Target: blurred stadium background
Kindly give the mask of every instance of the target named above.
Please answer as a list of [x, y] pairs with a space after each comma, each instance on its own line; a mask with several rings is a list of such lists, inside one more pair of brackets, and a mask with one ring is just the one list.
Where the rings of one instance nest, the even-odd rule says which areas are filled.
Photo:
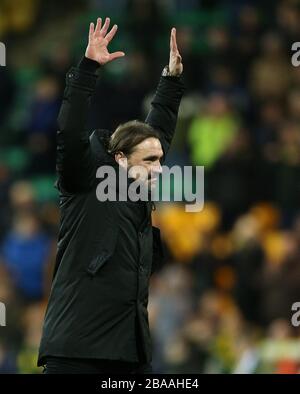
[[136, 118], [144, 119], [161, 71], [168, 58], [169, 32], [173, 25], [177, 27], [178, 43], [183, 59], [187, 91], [182, 103], [176, 136], [168, 160], [168, 164], [205, 165], [205, 208], [200, 213], [186, 213], [181, 203], [158, 203], [153, 220], [161, 228], [167, 256], [167, 266], [151, 278], [151, 295], [149, 299], [150, 322], [153, 338], [153, 368], [157, 373], [300, 373], [300, 330], [291, 324], [291, 305], [300, 299], [300, 68], [291, 65], [291, 44], [300, 40], [300, 1], [236, 0], [69, 0], [48, 2], [39, 0], [0, 0], [0, 40], [7, 46], [7, 67], [0, 67], [0, 299], [7, 307], [7, 327], [0, 327], [0, 373], [41, 373], [41, 368], [36, 368], [36, 358], [55, 256], [56, 238], [59, 221], [58, 196], [54, 187], [56, 122], [67, 70], [79, 60], [84, 53], [89, 22], [99, 16], [110, 16], [120, 27], [112, 49], [125, 50], [126, 57], [104, 68], [93, 100], [87, 127], [113, 129], [121, 122]]

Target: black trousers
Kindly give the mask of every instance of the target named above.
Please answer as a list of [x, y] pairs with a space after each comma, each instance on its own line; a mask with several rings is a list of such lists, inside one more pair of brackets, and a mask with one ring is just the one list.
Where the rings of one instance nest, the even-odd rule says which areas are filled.
[[145, 364], [138, 364], [140, 363], [112, 360], [84, 359], [48, 356], [44, 368], [43, 373], [48, 374], [149, 374], [153, 373], [151, 363]]

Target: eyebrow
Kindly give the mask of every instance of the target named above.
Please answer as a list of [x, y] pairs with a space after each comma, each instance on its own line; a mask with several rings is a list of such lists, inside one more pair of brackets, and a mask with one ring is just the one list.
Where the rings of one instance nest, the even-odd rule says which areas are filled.
[[156, 155], [151, 155], [153, 156], [148, 156], [144, 158], [143, 159], [143, 160], [147, 160], [154, 161], [158, 159], [160, 160], [163, 156], [164, 155], [158, 155], [160, 156]]

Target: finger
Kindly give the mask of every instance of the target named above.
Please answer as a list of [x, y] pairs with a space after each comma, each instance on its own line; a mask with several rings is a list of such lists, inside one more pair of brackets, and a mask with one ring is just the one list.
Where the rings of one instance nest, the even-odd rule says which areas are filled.
[[121, 51], [118, 51], [110, 54], [110, 58], [109, 60], [111, 61], [121, 57], [125, 56], [125, 53]]
[[174, 51], [177, 51], [178, 53], [177, 42], [176, 33], [176, 29], [174, 27], [173, 34], [173, 39]]
[[110, 22], [110, 18], [106, 18], [105, 22], [100, 32], [101, 36], [105, 36], [109, 27]]
[[118, 28], [117, 24], [116, 26], [115, 24], [112, 29], [110, 31], [106, 36], [106, 38], [108, 41], [109, 43], [112, 40], [115, 35]]
[[170, 45], [170, 50], [171, 52], [175, 52], [176, 50], [176, 48], [174, 40], [174, 35], [173, 28], [171, 32]]
[[172, 28], [171, 32], [170, 47], [171, 51], [175, 52], [176, 51], [177, 51], [176, 34], [176, 29], [174, 28]]
[[94, 32], [94, 24], [95, 23], [91, 22], [89, 28], [89, 40], [91, 38]]
[[174, 39], [174, 43], [175, 51], [178, 51], [177, 42], [177, 37], [176, 36], [177, 32], [175, 28], [174, 29], [173, 35]]
[[102, 20], [100, 17], [98, 19], [97, 17], [97, 22], [95, 30], [96, 35], [97, 34], [99, 34], [101, 30]]

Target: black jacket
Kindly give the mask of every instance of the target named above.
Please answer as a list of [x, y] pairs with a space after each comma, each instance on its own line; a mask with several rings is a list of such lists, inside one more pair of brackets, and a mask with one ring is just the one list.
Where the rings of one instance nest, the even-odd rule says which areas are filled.
[[[105, 130], [95, 130], [90, 137], [85, 128], [90, 99], [96, 87], [98, 64], [84, 57], [77, 67], [72, 67], [67, 74], [63, 102], [58, 118], [59, 130], [57, 136], [57, 187], [59, 191], [61, 216], [56, 262], [50, 296], [46, 312], [37, 365], [44, 365], [46, 355], [82, 358], [149, 362], [152, 358], [152, 352], [147, 309], [149, 282], [150, 277], [160, 263], [162, 255], [159, 230], [151, 225], [151, 202], [113, 201], [99, 202], [96, 196], [96, 188], [100, 181], [96, 177], [97, 168], [104, 164], [110, 164], [118, 170], [118, 166], [114, 159], [106, 152], [106, 142], [112, 132]], [[167, 153], [176, 125], [178, 109], [184, 89], [182, 78], [170, 77], [161, 77], [152, 105], [151, 110], [146, 119], [148, 123], [160, 132], [160, 138], [165, 155]]]

